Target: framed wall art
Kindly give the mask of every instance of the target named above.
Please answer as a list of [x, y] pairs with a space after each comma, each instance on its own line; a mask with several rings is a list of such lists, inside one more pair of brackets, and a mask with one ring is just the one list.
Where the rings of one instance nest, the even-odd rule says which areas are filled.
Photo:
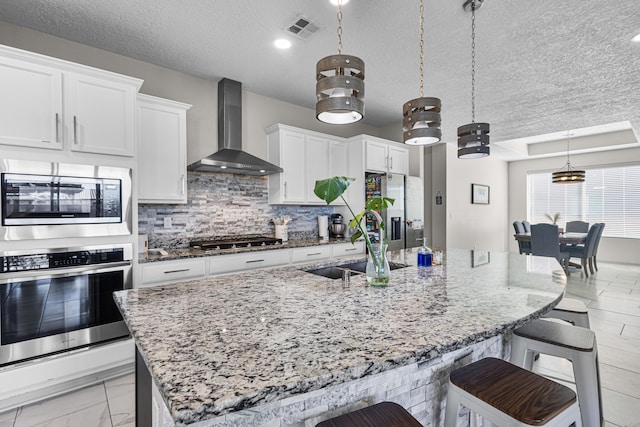
[[476, 184], [472, 184], [472, 204], [490, 204], [490, 187], [486, 185]]

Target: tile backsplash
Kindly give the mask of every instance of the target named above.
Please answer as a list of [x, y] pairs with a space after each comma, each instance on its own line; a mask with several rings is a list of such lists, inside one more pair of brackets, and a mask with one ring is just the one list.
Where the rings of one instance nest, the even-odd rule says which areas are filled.
[[[296, 206], [268, 205], [268, 177], [231, 174], [219, 174], [189, 171], [187, 178], [188, 199], [186, 204], [161, 205], [157, 204], [139, 204], [138, 221], [139, 233], [148, 235], [150, 248], [169, 248], [188, 247], [189, 241], [204, 238], [246, 235], [263, 235], [274, 236], [275, 227], [271, 221], [273, 217], [288, 215], [293, 219], [289, 224], [289, 238], [316, 238], [318, 234], [317, 216], [333, 214], [333, 208], [324, 206]], [[170, 218], [171, 226], [164, 228], [166, 217]]]

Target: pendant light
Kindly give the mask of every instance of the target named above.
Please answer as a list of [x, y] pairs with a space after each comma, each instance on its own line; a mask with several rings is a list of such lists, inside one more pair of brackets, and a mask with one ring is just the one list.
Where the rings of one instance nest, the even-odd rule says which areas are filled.
[[441, 108], [441, 99], [432, 97], [424, 97], [423, 91], [424, 81], [424, 7], [423, 0], [420, 0], [420, 39], [419, 43], [420, 53], [420, 85], [419, 89], [420, 97], [406, 102], [403, 106], [403, 143], [411, 145], [429, 145], [437, 143], [441, 140], [441, 118], [440, 114]]
[[567, 131], [567, 162], [564, 167], [560, 170], [552, 173], [552, 183], [566, 184], [573, 183], [579, 183], [585, 181], [585, 171], [583, 170], [574, 169], [570, 162], [569, 149], [570, 139], [570, 135]]
[[468, 0], [462, 5], [465, 11], [471, 11], [471, 45], [472, 49], [471, 74], [471, 96], [472, 118], [471, 124], [460, 126], [457, 131], [458, 135], [458, 158], [467, 159], [479, 158], [489, 156], [490, 153], [489, 140], [490, 124], [486, 123], [476, 123], [475, 120], [475, 12], [482, 4], [482, 0]]
[[347, 124], [356, 122], [364, 118], [364, 103], [362, 99], [364, 95], [364, 62], [358, 57], [342, 54], [342, 4], [345, 0], [337, 0], [338, 12], [338, 27], [337, 31], [338, 39], [338, 55], [327, 56], [316, 63], [316, 95], [317, 99], [316, 108], [316, 118], [320, 121], [331, 124]]

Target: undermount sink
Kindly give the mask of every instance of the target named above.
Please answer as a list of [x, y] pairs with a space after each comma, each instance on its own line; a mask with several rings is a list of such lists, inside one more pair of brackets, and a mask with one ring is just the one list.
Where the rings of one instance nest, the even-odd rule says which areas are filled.
[[[367, 260], [357, 262], [325, 267], [310, 270], [306, 270], [306, 272], [333, 279], [337, 279], [342, 278], [342, 274], [345, 269], [351, 270], [353, 275], [355, 275], [366, 272], [366, 268]], [[407, 264], [389, 262], [390, 270], [394, 270], [407, 267]]]

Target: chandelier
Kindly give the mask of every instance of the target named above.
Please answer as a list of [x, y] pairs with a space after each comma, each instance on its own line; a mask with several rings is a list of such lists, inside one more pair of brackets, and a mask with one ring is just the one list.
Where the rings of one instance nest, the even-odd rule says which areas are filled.
[[552, 173], [552, 183], [566, 184], [573, 183], [579, 183], [585, 181], [585, 170], [579, 170], [573, 168], [570, 162], [569, 148], [570, 140], [570, 135], [567, 131], [567, 161], [564, 167], [560, 170]]

